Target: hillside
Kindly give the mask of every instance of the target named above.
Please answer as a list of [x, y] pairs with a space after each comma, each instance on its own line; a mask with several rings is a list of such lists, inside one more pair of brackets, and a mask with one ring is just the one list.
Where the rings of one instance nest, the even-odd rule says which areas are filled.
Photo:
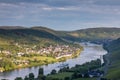
[[25, 51], [29, 49], [31, 50], [35, 50], [37, 51], [42, 48], [46, 48], [50, 46], [50, 45], [54, 46], [61, 45], [66, 45], [64, 44], [70, 45], [74, 45], [72, 44], [71, 44], [65, 41], [58, 36], [53, 33], [54, 32], [56, 31], [47, 28], [41, 27], [37, 27], [27, 28], [15, 26], [11, 27], [12, 26], [2, 26], [4, 27], [0, 27], [0, 54], [2, 50], [3, 51], [8, 51], [12, 53], [25, 52], [27, 52]]
[[30, 28], [16, 27], [0, 27], [0, 38], [1, 40], [6, 42], [10, 44], [11, 43], [17, 43], [15, 42], [22, 44], [31, 44], [35, 43], [33, 44], [38, 43], [36, 44], [40, 43], [38, 44], [44, 44], [42, 45], [49, 43], [53, 44], [56, 43], [62, 43], [66, 42], [64, 41], [59, 37], [55, 35], [51, 32], [50, 31], [49, 29], [44, 29], [44, 31], [42, 27], [39, 27], [39, 29], [37, 28]]
[[61, 31], [62, 34], [60, 36], [68, 40], [77, 41], [86, 41], [99, 42], [97, 43], [103, 42], [107, 42], [107, 41], [112, 39], [116, 39], [120, 37], [120, 28], [89, 28], [87, 29], [83, 29], [74, 31], [62, 32]]
[[106, 78], [113, 80], [119, 80], [120, 78], [120, 74], [119, 76], [120, 72], [120, 38], [118, 39], [113, 41], [109, 43], [106, 47], [109, 53], [109, 58], [110, 62], [107, 75], [106, 74]]
[[[67, 40], [68, 41], [79, 41], [77, 42], [84, 41], [89, 41], [99, 43], [103, 42], [107, 42], [118, 38], [120, 37], [120, 28], [92, 28], [84, 29], [73, 31], [56, 31], [45, 27], [39, 26], [28, 28], [26, 28], [18, 26], [1, 26], [0, 29], [0, 37], [5, 38], [6, 40], [10, 39], [9, 40], [16, 38], [14, 39], [23, 43], [27, 43], [38, 42], [44, 43], [46, 40], [46, 43], [51, 42], [51, 43], [54, 42], [63, 42]], [[22, 42], [21, 40], [22, 38]]]
[[80, 42], [81, 41], [89, 41], [99, 43], [103, 42], [107, 42], [113, 39], [119, 38], [120, 36], [120, 28], [94, 28], [84, 29], [73, 31], [56, 31], [45, 27], [39, 26], [28, 28], [17, 26], [0, 26], [0, 44], [1, 48], [6, 49], [8, 50], [9, 48], [12, 49], [12, 50], [17, 48], [19, 50], [18, 46], [15, 45], [17, 45], [21, 46], [23, 49], [26, 45], [28, 47], [37, 46], [39, 49], [39, 47], [43, 47], [51, 45], [62, 44], [71, 44], [67, 42], [70, 41], [74, 41], [72, 42], [76, 41]]
[[[120, 37], [120, 28], [95, 28], [85, 29], [74, 31], [57, 31], [47, 28], [39, 26], [41, 27], [38, 27], [26, 28], [18, 26], [1, 26], [0, 29], [0, 68], [0, 72], [18, 68], [35, 66], [40, 65], [52, 63], [59, 61], [63, 61], [67, 59], [68, 58], [72, 58], [80, 54], [80, 53], [83, 49], [80, 45], [69, 43], [69, 41], [79, 41], [77, 42], [84, 41], [88, 41], [100, 43], [103, 42], [107, 42], [115, 39]], [[109, 71], [107, 76], [105, 77], [110, 78], [114, 78], [112, 79], [120, 78], [117, 74], [120, 73], [120, 67], [119, 69], [120, 63], [120, 43], [120, 39], [118, 39], [116, 40], [111, 42], [106, 46], [107, 50], [111, 53], [110, 56], [111, 63]], [[65, 55], [69, 55], [68, 57], [64, 57], [62, 56], [67, 56]]]
[[[35, 66], [52, 63], [60, 61], [63, 61], [67, 59], [67, 58], [71, 58], [75, 57], [80, 54], [81, 50], [82, 52], [82, 48], [81, 46], [77, 44], [73, 44], [65, 41], [61, 38], [55, 34], [56, 31], [46, 28], [42, 27], [37, 27], [27, 28], [16, 26], [10, 27], [12, 26], [2, 26], [4, 27], [0, 27], [0, 64], [0, 72], [1, 72], [18, 68], [28, 67]], [[70, 55], [68, 56], [66, 58], [66, 55]]]

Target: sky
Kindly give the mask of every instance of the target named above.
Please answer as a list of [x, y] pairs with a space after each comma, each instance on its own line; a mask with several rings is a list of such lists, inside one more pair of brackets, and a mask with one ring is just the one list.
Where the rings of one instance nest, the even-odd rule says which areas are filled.
[[44, 26], [52, 29], [59, 30], [73, 30], [89, 28], [98, 27], [116, 27], [120, 28], [120, 0], [0, 0], [0, 26], [22, 26], [27, 27], [40, 26]]

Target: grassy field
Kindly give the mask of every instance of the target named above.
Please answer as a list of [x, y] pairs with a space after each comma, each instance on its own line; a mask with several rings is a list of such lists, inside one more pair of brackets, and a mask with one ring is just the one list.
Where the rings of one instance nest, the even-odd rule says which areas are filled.
[[63, 72], [61, 73], [56, 74], [52, 75], [50, 75], [47, 77], [58, 78], [64, 80], [65, 77], [71, 77], [73, 73], [71, 72]]
[[79, 78], [77, 79], [73, 79], [76, 80], [96, 80], [96, 78]]
[[16, 68], [29, 67], [36, 66], [43, 65], [51, 63], [57, 62], [57, 60], [55, 58], [42, 56], [34, 56], [32, 57], [19, 57], [19, 60], [22, 60], [29, 61], [29, 64], [27, 65], [22, 64], [22, 67], [16, 66]]
[[108, 73], [106, 77], [109, 79], [117, 80], [120, 79], [120, 68], [110, 68], [110, 71], [109, 69]]
[[110, 65], [109, 66], [107, 75], [105, 76], [107, 79], [118, 80], [120, 79], [120, 39], [118, 39], [116, 40], [111, 42], [107, 47], [107, 49], [108, 49], [110, 53], [109, 54]]
[[36, 56], [32, 57], [28, 58], [30, 57], [21, 57], [21, 59], [26, 60], [31, 59], [29, 60], [33, 60], [32, 61], [36, 59], [37, 60], [47, 60], [52, 61], [56, 61], [56, 59], [51, 57], [39, 56]]

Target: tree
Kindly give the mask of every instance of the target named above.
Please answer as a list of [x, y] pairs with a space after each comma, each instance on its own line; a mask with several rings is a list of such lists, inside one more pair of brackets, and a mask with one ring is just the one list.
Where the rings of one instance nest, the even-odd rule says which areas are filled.
[[73, 80], [74, 79], [78, 78], [78, 72], [74, 72], [72, 76]]
[[14, 68], [15, 66], [13, 62], [11, 62], [11, 60], [4, 57], [3, 57], [1, 61], [0, 59], [0, 64], [1, 62], [0, 67], [2, 67], [6, 70], [10, 70]]
[[54, 68], [51, 72], [51, 74], [56, 74], [56, 70]]
[[73, 79], [78, 78], [82, 78], [82, 74], [78, 72], [74, 72], [72, 76]]
[[87, 73], [83, 75], [85, 76], [83, 77], [88, 78], [89, 76], [89, 74]]
[[70, 80], [70, 77], [65, 77], [64, 80]]
[[106, 78], [102, 78], [99, 80], [108, 80]]
[[39, 68], [39, 70], [38, 75], [42, 74], [43, 76], [44, 72], [43, 68]]
[[51, 77], [46, 77], [46, 80], [53, 80], [53, 78]]
[[34, 74], [33, 73], [29, 73], [29, 80], [34, 80]]
[[37, 79], [40, 80], [46, 80], [46, 76], [45, 76], [41, 74], [40, 74]]
[[24, 79], [25, 80], [29, 80], [29, 79], [26, 75]]
[[63, 67], [65, 68], [61, 68], [58, 72], [65, 72], [69, 71], [69, 67]]
[[16, 77], [15, 80], [24, 80], [20, 77]]

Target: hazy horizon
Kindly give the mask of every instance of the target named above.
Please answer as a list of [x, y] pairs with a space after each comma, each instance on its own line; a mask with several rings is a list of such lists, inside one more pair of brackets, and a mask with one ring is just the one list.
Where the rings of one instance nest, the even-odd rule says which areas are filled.
[[83, 28], [70, 30], [63, 30], [65, 29], [61, 30], [52, 28], [45, 26], [29, 26], [31, 27], [26, 26], [0, 26], [0, 28], [4, 28], [2, 29], [6, 28], [4, 29], [8, 28], [9, 30], [9, 27], [12, 28], [17, 28], [15, 27], [23, 28], [27, 28], [40, 27], [46, 28], [58, 31], [74, 31], [79, 30], [86, 29], [99, 28], [120, 28], [118, 27], [93, 27]]

